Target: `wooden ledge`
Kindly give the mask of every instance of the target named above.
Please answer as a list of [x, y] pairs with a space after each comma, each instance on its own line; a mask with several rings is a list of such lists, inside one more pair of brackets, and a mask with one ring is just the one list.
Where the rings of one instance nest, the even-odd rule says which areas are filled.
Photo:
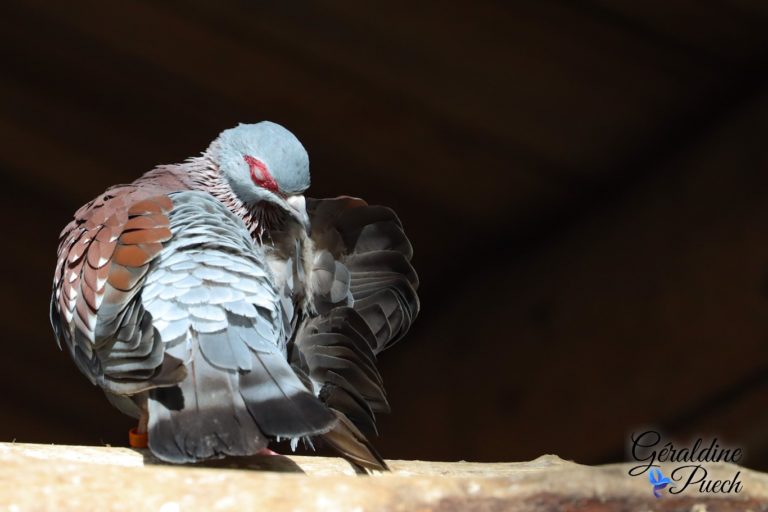
[[499, 463], [388, 461], [393, 472], [359, 477], [343, 459], [320, 457], [267, 456], [225, 460], [205, 466], [173, 466], [160, 463], [145, 451], [122, 448], [0, 443], [0, 510], [18, 511], [35, 510], [108, 510], [179, 512], [192, 510], [337, 511], [490, 511], [581, 510], [596, 511], [629, 510], [659, 510], [700, 512], [716, 510], [768, 511], [768, 475], [728, 464], [706, 464], [710, 478], [729, 479], [739, 470], [743, 489], [737, 494], [703, 494], [692, 488], [679, 496], [664, 495], [661, 499], [654, 499], [646, 476], [631, 477], [627, 475], [630, 463], [592, 467], [564, 461], [554, 455], [546, 455], [529, 462]]

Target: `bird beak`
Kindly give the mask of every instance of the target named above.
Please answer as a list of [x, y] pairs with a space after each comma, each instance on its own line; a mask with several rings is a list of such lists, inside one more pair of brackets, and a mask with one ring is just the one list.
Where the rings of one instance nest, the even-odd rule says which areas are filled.
[[300, 194], [287, 196], [286, 200], [291, 212], [298, 221], [309, 231], [310, 225], [309, 218], [306, 209], [306, 201], [304, 196]]

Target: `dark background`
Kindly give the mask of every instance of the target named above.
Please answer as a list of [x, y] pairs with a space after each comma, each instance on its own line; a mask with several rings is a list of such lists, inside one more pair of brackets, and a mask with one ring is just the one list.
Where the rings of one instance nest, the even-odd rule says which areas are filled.
[[397, 209], [415, 246], [423, 309], [410, 336], [380, 358], [394, 413], [382, 417], [378, 446], [387, 458], [496, 461], [526, 460], [549, 452], [587, 464], [624, 460], [629, 433], [653, 424], [675, 439], [717, 435], [721, 442], [745, 449], [747, 466], [768, 469], [768, 146], [768, 7], [760, 0], [705, 1], [562, 1], [388, 2], [136, 1], [131, 2], [7, 0], [0, 3], [0, 167], [2, 354], [0, 361], [0, 441], [124, 444], [132, 421], [111, 408], [54, 343], [46, 315], [58, 234], [76, 208], [113, 183], [130, 181], [156, 164], [177, 162], [202, 151], [220, 131], [242, 121], [274, 120], [296, 132], [311, 154], [314, 196], [356, 195]]

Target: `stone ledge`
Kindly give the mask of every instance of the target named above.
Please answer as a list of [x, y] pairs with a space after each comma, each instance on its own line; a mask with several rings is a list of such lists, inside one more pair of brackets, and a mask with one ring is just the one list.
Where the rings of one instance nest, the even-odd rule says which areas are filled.
[[523, 463], [481, 463], [461, 462], [389, 461], [392, 473], [358, 477], [345, 461], [338, 458], [286, 456], [228, 459], [203, 466], [173, 466], [160, 463], [146, 452], [124, 448], [0, 443], [0, 510], [82, 510], [119, 511], [152, 510], [170, 512], [194, 510], [335, 511], [555, 511], [566, 510], [605, 511], [768, 511], [768, 475], [729, 464], [706, 464], [710, 478], [730, 479], [739, 470], [743, 490], [737, 494], [702, 494], [693, 488], [678, 496], [665, 495], [660, 499], [653, 498], [646, 477], [628, 477], [629, 463], [594, 467], [579, 465], [549, 454]]

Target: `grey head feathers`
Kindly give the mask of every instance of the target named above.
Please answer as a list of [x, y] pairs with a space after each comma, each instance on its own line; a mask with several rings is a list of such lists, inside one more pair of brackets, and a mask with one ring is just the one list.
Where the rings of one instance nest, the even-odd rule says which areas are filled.
[[248, 205], [265, 204], [277, 206], [300, 223], [307, 225], [307, 217], [302, 194], [310, 185], [309, 160], [306, 150], [297, 138], [287, 129], [269, 120], [253, 124], [240, 124], [236, 127], [223, 131], [211, 144], [205, 153], [219, 169], [238, 198]]
[[298, 139], [284, 127], [269, 121], [265, 121], [254, 124], [240, 124], [236, 127], [223, 131], [211, 145], [207, 151], [239, 194], [243, 195], [242, 199], [248, 199], [249, 195], [257, 194], [251, 175], [251, 167], [246, 158], [250, 157], [263, 163], [267, 170], [278, 186], [278, 192], [284, 195], [303, 193], [310, 185], [309, 160], [306, 150]]

